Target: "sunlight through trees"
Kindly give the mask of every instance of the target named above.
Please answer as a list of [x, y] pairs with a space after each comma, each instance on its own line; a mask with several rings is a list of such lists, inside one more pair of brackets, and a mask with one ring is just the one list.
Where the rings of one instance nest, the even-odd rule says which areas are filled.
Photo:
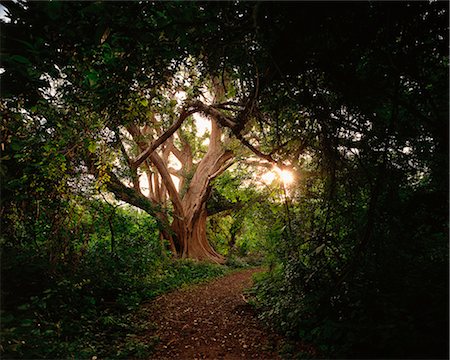
[[260, 266], [264, 269], [242, 301], [255, 307], [251, 313], [284, 338], [283, 355], [288, 358], [448, 358], [448, 195], [449, 3], [444, 1], [362, 2], [297, 2], [45, 1], [3, 1], [0, 10], [1, 39], [0, 162], [1, 325], [1, 358], [150, 358], [158, 340], [144, 334], [151, 313], [141, 317], [140, 305], [171, 289], [223, 275], [232, 269]]

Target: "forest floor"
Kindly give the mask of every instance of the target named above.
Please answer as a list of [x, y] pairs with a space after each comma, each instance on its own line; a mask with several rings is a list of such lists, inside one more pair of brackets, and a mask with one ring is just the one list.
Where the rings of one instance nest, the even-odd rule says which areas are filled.
[[279, 359], [277, 349], [280, 344], [281, 338], [267, 329], [263, 325], [257, 318], [251, 306], [244, 300], [243, 291], [252, 285], [252, 275], [262, 269], [248, 269], [236, 272], [210, 282], [171, 292], [163, 295], [145, 305], [146, 314], [151, 314], [151, 321], [155, 323], [156, 330], [148, 336], [155, 336], [159, 338], [159, 342], [151, 359]]

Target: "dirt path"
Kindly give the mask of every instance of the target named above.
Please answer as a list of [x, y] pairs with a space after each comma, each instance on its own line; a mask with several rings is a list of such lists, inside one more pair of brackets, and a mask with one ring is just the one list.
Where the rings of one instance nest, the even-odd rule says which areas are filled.
[[165, 294], [146, 306], [152, 315], [152, 320], [157, 324], [157, 329], [153, 335], [157, 335], [161, 339], [151, 359], [278, 359], [275, 349], [278, 342], [278, 337], [265, 330], [254, 314], [250, 305], [246, 304], [242, 295], [243, 290], [252, 284], [252, 274], [261, 270], [251, 269], [234, 273], [207, 283]]

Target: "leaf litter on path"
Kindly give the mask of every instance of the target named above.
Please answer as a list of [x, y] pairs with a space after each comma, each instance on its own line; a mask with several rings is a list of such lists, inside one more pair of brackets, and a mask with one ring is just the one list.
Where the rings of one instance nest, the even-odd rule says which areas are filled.
[[158, 336], [160, 341], [150, 359], [279, 359], [276, 349], [280, 341], [279, 336], [270, 332], [258, 319], [251, 306], [247, 304], [242, 294], [244, 289], [251, 286], [253, 274], [262, 269], [247, 269], [214, 280], [205, 284], [197, 285], [165, 294], [146, 305], [146, 313], [151, 314], [151, 321], [156, 324], [157, 329], [147, 335]]

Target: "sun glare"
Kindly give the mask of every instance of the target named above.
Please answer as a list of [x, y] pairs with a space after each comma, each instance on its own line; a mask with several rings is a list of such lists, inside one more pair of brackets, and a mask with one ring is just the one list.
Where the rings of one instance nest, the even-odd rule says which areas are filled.
[[264, 173], [261, 178], [263, 182], [267, 184], [271, 184], [275, 179], [276, 178], [276, 174], [274, 172], [270, 171], [265, 173]]
[[287, 170], [282, 170], [278, 168], [276, 168], [276, 170], [281, 180], [284, 184], [289, 184], [293, 183], [294, 179], [294, 177], [291, 171]]
[[286, 185], [293, 183], [294, 179], [294, 176], [292, 172], [288, 170], [282, 170], [278, 167], [274, 167], [272, 171], [269, 171], [263, 174], [261, 178], [263, 182], [267, 184], [271, 184], [277, 177]]

